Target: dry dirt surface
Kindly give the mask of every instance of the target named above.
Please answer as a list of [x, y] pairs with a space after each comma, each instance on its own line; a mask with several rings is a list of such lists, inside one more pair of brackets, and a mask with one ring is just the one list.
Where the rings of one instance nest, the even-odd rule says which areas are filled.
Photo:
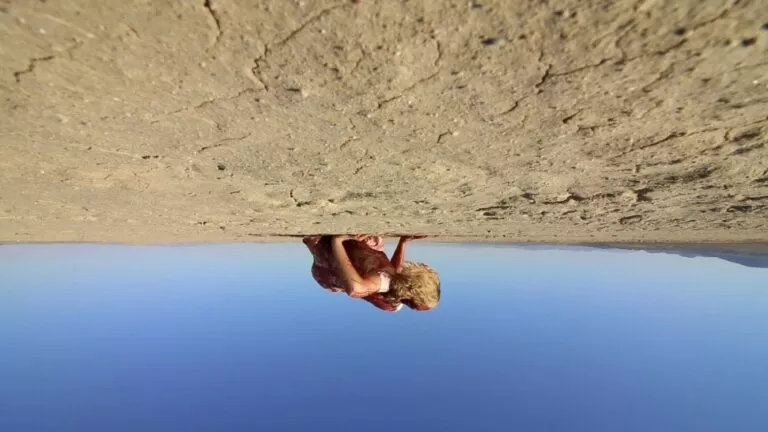
[[0, 242], [62, 241], [158, 242], [247, 241], [277, 235], [328, 232], [417, 232], [446, 237], [558, 242], [709, 242], [768, 241], [768, 5], [765, 0], [513, 1], [292, 1], [201, 0], [197, 1], [66, 1], [0, 0]]

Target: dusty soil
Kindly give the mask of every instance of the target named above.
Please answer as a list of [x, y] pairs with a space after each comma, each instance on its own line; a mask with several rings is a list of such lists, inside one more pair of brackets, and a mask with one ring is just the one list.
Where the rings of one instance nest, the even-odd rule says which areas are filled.
[[325, 232], [419, 232], [449, 237], [542, 241], [725, 242], [768, 241], [768, 8], [763, 0], [523, 1], [260, 1], [14, 1], [0, 0], [0, 241], [125, 241], [130, 242], [241, 241], [277, 235]]

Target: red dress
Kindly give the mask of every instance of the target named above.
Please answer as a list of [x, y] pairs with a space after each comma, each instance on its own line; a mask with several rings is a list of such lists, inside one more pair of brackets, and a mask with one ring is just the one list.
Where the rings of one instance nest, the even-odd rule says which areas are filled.
[[[314, 261], [311, 271], [314, 278], [322, 287], [333, 292], [344, 292], [344, 283], [333, 257], [332, 248], [332, 238], [328, 236], [311, 236], [303, 238], [303, 242], [313, 255]], [[362, 241], [348, 241], [343, 243], [352, 264], [361, 275], [367, 275], [379, 272], [391, 272], [392, 266], [384, 251], [384, 242], [382, 236], [366, 236]], [[382, 310], [394, 312], [399, 309], [400, 304], [390, 302], [379, 292], [362, 298]]]

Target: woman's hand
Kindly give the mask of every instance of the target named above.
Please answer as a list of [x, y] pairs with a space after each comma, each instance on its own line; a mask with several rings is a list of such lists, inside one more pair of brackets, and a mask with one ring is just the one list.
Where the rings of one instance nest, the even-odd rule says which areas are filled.
[[405, 236], [401, 236], [395, 251], [390, 260], [390, 262], [397, 272], [402, 268], [403, 263], [405, 259], [405, 244], [413, 240], [426, 238], [426, 235], [407, 235]]
[[351, 240], [362, 241], [365, 239], [366, 235], [362, 234], [358, 235], [342, 234], [338, 235], [334, 235], [333, 238], [336, 241], [345, 242], [343, 241]]

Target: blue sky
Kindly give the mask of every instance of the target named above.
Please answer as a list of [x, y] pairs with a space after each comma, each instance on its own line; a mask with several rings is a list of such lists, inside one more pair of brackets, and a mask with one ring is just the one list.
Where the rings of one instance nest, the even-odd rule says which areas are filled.
[[312, 259], [300, 244], [167, 246], [159, 247], [84, 245], [3, 245], [0, 253], [0, 430], [313, 430], [336, 429], [522, 430], [531, 431], [768, 430], [768, 343], [768, 270], [745, 267], [714, 258], [692, 258], [642, 252], [423, 244], [413, 244], [411, 257], [428, 263], [441, 273], [443, 301], [434, 312], [385, 314], [360, 301], [324, 291], [313, 283], [308, 270]]

